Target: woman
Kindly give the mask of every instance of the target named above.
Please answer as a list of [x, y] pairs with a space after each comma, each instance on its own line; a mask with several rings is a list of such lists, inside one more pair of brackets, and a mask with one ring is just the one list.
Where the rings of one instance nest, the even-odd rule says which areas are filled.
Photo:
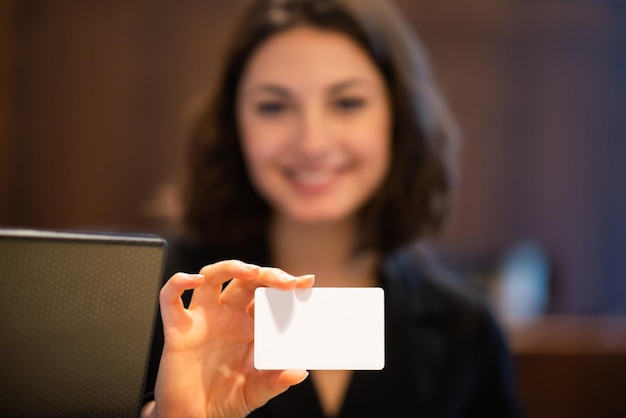
[[[143, 416], [229, 416], [279, 417], [350, 416], [505, 417], [518, 415], [509, 358], [501, 336], [484, 304], [459, 282], [448, 278], [414, 242], [441, 227], [448, 211], [455, 132], [431, 78], [422, 51], [413, 34], [385, 0], [259, 0], [246, 8], [226, 58], [223, 77], [193, 136], [184, 221], [193, 238], [172, 244], [170, 271], [197, 271], [201, 274], [175, 273], [162, 288], [161, 305], [165, 342], [157, 335], [152, 363], [154, 373], [162, 351], [153, 398], [144, 408]], [[312, 371], [308, 380], [306, 370], [258, 371], [252, 366], [253, 292], [259, 285], [286, 289], [314, 286], [382, 286], [386, 293], [386, 366], [382, 372]], [[180, 299], [184, 291], [195, 289], [187, 310]]]

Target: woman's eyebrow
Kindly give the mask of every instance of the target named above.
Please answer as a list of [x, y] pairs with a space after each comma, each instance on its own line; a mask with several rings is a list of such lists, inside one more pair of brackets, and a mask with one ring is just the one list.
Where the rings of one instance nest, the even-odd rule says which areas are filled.
[[332, 94], [338, 93], [343, 90], [351, 87], [356, 85], [359, 86], [371, 87], [371, 83], [366, 80], [359, 78], [353, 78], [343, 81], [342, 81], [333, 85], [329, 88], [329, 92]]
[[258, 93], [269, 93], [287, 98], [291, 96], [289, 90], [285, 88], [278, 85], [272, 84], [262, 84], [256, 85], [251, 87], [244, 92], [245, 95], [248, 95]]

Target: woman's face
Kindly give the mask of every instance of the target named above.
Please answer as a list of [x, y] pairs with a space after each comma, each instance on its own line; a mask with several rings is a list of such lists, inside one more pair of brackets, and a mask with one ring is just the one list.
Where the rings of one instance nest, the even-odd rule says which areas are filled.
[[256, 189], [271, 205], [276, 215], [286, 217], [293, 221], [306, 223], [339, 221], [353, 216], [381, 184], [390, 163], [390, 149], [391, 115], [387, 89], [381, 74], [367, 55], [352, 39], [338, 32], [317, 29], [309, 27], [298, 27], [280, 33], [270, 38], [253, 54], [245, 71], [239, 88], [237, 113], [242, 147], [252, 181]]

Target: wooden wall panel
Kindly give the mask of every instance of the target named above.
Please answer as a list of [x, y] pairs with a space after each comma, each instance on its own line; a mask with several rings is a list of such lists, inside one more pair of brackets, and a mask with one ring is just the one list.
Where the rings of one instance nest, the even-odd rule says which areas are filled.
[[[463, 268], [479, 263], [493, 269], [510, 246], [529, 237], [543, 244], [552, 263], [554, 286], [551, 311], [559, 313], [626, 314], [626, 163], [626, 8], [617, 1], [597, 1], [397, 0], [404, 14], [414, 23], [430, 53], [438, 78], [463, 131], [462, 177], [455, 214], [444, 238], [436, 243], [445, 253], [461, 259]], [[79, 228], [158, 231], [164, 226], [146, 214], [146, 205], [182, 166], [185, 139], [191, 117], [213, 80], [229, 20], [241, 1], [152, 2], [56, 0], [36, 2], [0, 1], [0, 225], [52, 228]], [[603, 391], [603, 378], [619, 385], [616, 372], [624, 370], [624, 353], [607, 357], [572, 355], [556, 357], [519, 350], [517, 359], [524, 398], [533, 417], [575, 414], [573, 399], [609, 414], [624, 407], [613, 386]], [[586, 390], [587, 379], [597, 383], [597, 388]], [[547, 369], [552, 387], [545, 387]]]
[[[166, 182], [179, 164], [190, 101], [200, 88], [205, 89], [216, 51], [214, 25], [221, 17], [220, 8], [203, 6], [199, 2], [182, 7], [162, 5], [154, 8], [146, 2], [70, 2], [21, 3], [16, 37], [20, 47], [16, 83], [19, 90], [17, 117], [18, 128], [13, 153], [23, 168], [15, 173], [15, 183], [20, 185], [14, 196], [16, 211], [8, 223], [39, 227], [141, 229], [154, 226], [144, 213], [144, 206], [156, 193], [161, 183]], [[197, 33], [202, 22], [204, 33]], [[196, 74], [190, 84], [189, 74]]]
[[12, 176], [14, 170], [12, 166], [13, 156], [12, 151], [13, 139], [14, 91], [13, 87], [15, 78], [14, 67], [15, 62], [14, 55], [15, 32], [14, 23], [15, 6], [13, 1], [2, 1], [0, 5], [0, 225], [10, 217], [10, 202], [12, 198], [11, 189], [13, 185]]
[[617, 213], [624, 205], [626, 189], [618, 184], [626, 175], [620, 156], [625, 154], [626, 72], [624, 68], [626, 11], [618, 2], [530, 1], [503, 2], [489, 1], [458, 3], [450, 1], [413, 3], [406, 0], [404, 5], [430, 47], [443, 89], [447, 94], [465, 135], [462, 159], [463, 174], [457, 210], [443, 245], [454, 253], [471, 254], [474, 260], [501, 255], [519, 240], [534, 239], [543, 245], [552, 264], [554, 285], [552, 310], [586, 313], [626, 313], [624, 292], [626, 285], [626, 262], [616, 255], [626, 251], [626, 223]]
[[[611, 2], [548, 1], [457, 1], [397, 0], [404, 14], [414, 23], [429, 50], [438, 78], [464, 133], [462, 176], [457, 207], [448, 231], [438, 245], [447, 253], [494, 267], [509, 247], [529, 237], [543, 244], [553, 264], [554, 292], [551, 309], [560, 313], [626, 313], [626, 263], [621, 255], [626, 249], [626, 195], [620, 179], [626, 178], [626, 169], [620, 157], [626, 153], [624, 110], [626, 106], [624, 7]], [[44, 2], [4, 2], [0, 9], [2, 28], [7, 34], [0, 43], [7, 87], [0, 95], [4, 119], [0, 161], [7, 172], [0, 179], [4, 200], [0, 214], [0, 224], [38, 227], [158, 230], [162, 225], [146, 215], [146, 205], [180, 168], [191, 114], [200, 103], [215, 74], [229, 19], [242, 1], [222, 2], [190, 1], [175, 5], [165, 2], [93, 2], [55, 0]]]

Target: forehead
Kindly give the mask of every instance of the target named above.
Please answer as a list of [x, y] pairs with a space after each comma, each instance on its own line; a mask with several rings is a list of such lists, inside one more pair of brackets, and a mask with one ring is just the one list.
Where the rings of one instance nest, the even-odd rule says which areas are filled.
[[259, 84], [276, 84], [295, 90], [325, 86], [351, 79], [361, 79], [371, 82], [382, 83], [382, 78], [376, 66], [367, 53], [352, 38], [340, 32], [304, 26], [289, 29], [272, 36], [253, 53], [244, 72], [240, 87], [244, 90]]

